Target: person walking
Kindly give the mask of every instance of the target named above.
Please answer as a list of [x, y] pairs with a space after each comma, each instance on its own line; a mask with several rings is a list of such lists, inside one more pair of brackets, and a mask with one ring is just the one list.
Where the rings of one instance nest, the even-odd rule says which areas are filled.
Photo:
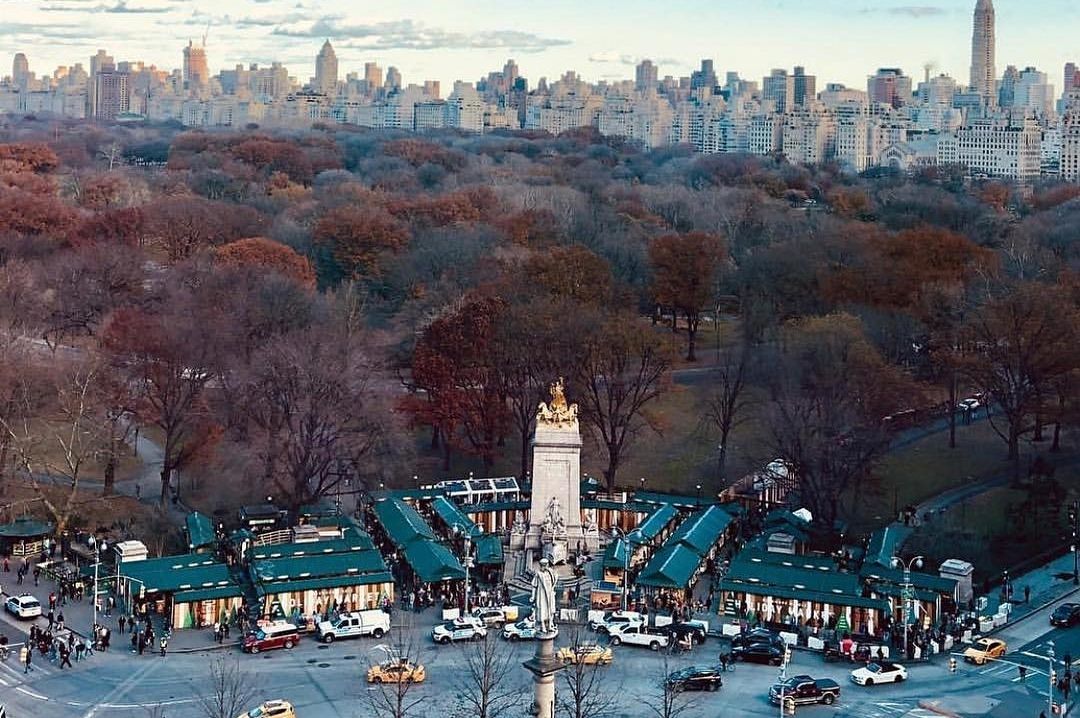
[[27, 644], [20, 649], [20, 660], [24, 666], [24, 675], [32, 670], [32, 651]]
[[71, 652], [65, 643], [60, 643], [59, 650], [60, 662], [58, 667], [62, 670], [65, 666], [69, 667], [73, 667], [70, 658], [70, 654]]
[[1024, 600], [1025, 604], [1030, 603], [1030, 598], [1031, 590], [1030, 586], [1026, 585], [1024, 589]]
[[121, 614], [118, 619], [119, 629], [121, 633], [125, 633], [125, 626], [126, 620], [125, 615]]
[[48, 630], [52, 630], [55, 624], [55, 616], [54, 612], [51, 608], [48, 612], [46, 617], [48, 622]]
[[75, 662], [81, 662], [86, 646], [83, 639], [80, 638], [76, 643], [74, 647], [75, 658]]
[[64, 628], [65, 619], [62, 611], [60, 611], [57, 616], [57, 630], [61, 632]]
[[167, 635], [163, 634], [160, 639], [160, 656], [165, 658], [168, 644], [168, 639]]

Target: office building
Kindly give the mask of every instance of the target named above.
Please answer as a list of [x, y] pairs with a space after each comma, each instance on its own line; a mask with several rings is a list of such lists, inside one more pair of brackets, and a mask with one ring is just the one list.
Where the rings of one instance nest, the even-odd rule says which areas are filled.
[[1006, 178], [1022, 182], [1030, 182], [1040, 177], [1042, 130], [1037, 120], [1029, 113], [1013, 109], [1007, 116], [995, 117], [982, 117], [971, 119], [957, 132], [958, 162], [967, 166], [972, 174]]
[[816, 76], [812, 75], [806, 75], [804, 67], [795, 65], [793, 77], [793, 88], [794, 104], [798, 106], [803, 106], [813, 101], [816, 97]]
[[189, 45], [183, 49], [183, 75], [184, 87], [189, 91], [198, 91], [206, 88], [210, 79], [205, 46], [196, 46], [189, 39]]
[[771, 101], [776, 112], [781, 114], [787, 112], [794, 104], [794, 77], [790, 75], [783, 69], [773, 69], [769, 76], [763, 77], [762, 88], [762, 100]]
[[995, 51], [995, 13], [992, 0], [977, 0], [973, 18], [972, 53], [970, 76], [970, 86], [983, 100], [984, 106], [991, 107], [996, 103], [997, 95], [996, 86]]
[[880, 68], [875, 75], [870, 77], [867, 84], [867, 93], [871, 103], [888, 105], [897, 108], [910, 104], [912, 100], [912, 82], [910, 77], [905, 76], [901, 68]]
[[324, 95], [336, 94], [338, 79], [338, 60], [335, 52], [329, 40], [326, 40], [316, 58], [316, 72], [313, 90]]
[[658, 81], [658, 68], [651, 60], [645, 59], [636, 66], [635, 79], [635, 87], [638, 92], [645, 92], [656, 88]]

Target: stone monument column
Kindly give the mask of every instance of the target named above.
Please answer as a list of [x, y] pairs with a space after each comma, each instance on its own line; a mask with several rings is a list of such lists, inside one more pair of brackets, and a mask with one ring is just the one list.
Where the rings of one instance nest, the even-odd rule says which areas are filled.
[[524, 546], [543, 555], [545, 551], [551, 552], [553, 561], [560, 564], [564, 559], [567, 547], [573, 550], [584, 535], [581, 519], [580, 498], [580, 454], [582, 443], [577, 415], [579, 410], [576, 404], [567, 404], [561, 379], [550, 386], [551, 402], [538, 405], [536, 427], [532, 441], [533, 461], [529, 523]]
[[555, 619], [556, 615], [555, 592], [557, 577], [548, 560], [544, 558], [540, 560], [533, 581], [533, 588], [531, 602], [534, 607], [534, 618], [536, 626], [536, 650], [534, 656], [522, 665], [534, 675], [534, 701], [531, 713], [542, 718], [555, 718], [555, 674], [564, 666], [555, 658], [553, 642], [558, 632]]

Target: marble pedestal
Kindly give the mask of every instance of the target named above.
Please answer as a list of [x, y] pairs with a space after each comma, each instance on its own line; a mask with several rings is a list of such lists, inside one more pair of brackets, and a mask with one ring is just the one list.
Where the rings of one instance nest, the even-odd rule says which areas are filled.
[[530, 713], [541, 718], [555, 718], [555, 674], [564, 667], [554, 656], [554, 641], [557, 631], [550, 634], [538, 635], [535, 641], [536, 649], [534, 656], [529, 660], [524, 662], [523, 666], [533, 674], [534, 688], [534, 702]]

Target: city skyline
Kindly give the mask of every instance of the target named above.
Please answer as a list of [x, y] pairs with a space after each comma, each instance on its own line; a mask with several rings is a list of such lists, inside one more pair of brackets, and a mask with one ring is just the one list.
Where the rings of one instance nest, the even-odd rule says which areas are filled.
[[[656, 6], [636, 0], [617, 4], [603, 0], [584, 7], [560, 0], [545, 3], [543, 14], [484, 1], [467, 4], [426, 0], [410, 3], [408, 11], [391, 8], [358, 11], [324, 3], [315, 8], [293, 0], [217, 0], [56, 0], [52, 2], [6, 0], [7, 19], [0, 23], [8, 40], [5, 54], [25, 53], [35, 74], [48, 76], [59, 65], [85, 64], [99, 46], [120, 60], [144, 61], [166, 70], [182, 66], [181, 49], [208, 31], [207, 57], [211, 74], [237, 64], [282, 62], [302, 81], [315, 74], [314, 58], [327, 38], [333, 43], [342, 74], [362, 71], [365, 60], [399, 67], [407, 82], [438, 80], [450, 87], [455, 79], [473, 82], [513, 56], [532, 83], [544, 76], [552, 80], [571, 68], [590, 81], [632, 79], [636, 62], [650, 57], [661, 75], [687, 76], [703, 58], [714, 58], [717, 72], [736, 71], [750, 80], [766, 75], [771, 68], [804, 65], [820, 84], [839, 82], [858, 88], [877, 67], [901, 66], [910, 76], [921, 76], [925, 63], [962, 81], [969, 75], [972, 0], [943, 0], [931, 6], [869, 1], [853, 12], [848, 2], [820, 0], [810, 12], [780, 0], [739, 7], [737, 17], [730, 12], [736, 3], [677, 2], [663, 10], [667, 25], [697, 28], [694, 32], [639, 33]], [[1065, 0], [997, 0], [997, 67], [1033, 65], [1052, 73], [1080, 53], [1080, 41], [1059, 18], [1073, 11]], [[710, 33], [700, 29], [711, 24], [722, 31]], [[747, 31], [725, 32], [736, 23]]]

